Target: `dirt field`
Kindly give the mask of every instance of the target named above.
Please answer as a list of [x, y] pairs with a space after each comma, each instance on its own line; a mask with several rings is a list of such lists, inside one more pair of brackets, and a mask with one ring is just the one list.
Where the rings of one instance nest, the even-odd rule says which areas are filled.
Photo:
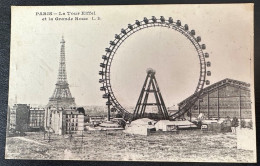
[[253, 160], [253, 151], [245, 150], [237, 150], [236, 135], [231, 133], [203, 133], [199, 130], [189, 130], [185, 131], [181, 131], [179, 134], [175, 133], [166, 133], [160, 134], [156, 133], [149, 136], [144, 136], [130, 135], [126, 134], [121, 131], [100, 131], [84, 132], [83, 140], [81, 135], [74, 135], [72, 139], [68, 138], [68, 136], [62, 136], [52, 135], [50, 141], [42, 139], [44, 138], [43, 133], [27, 133], [27, 135], [23, 137], [11, 137], [7, 138], [6, 155], [6, 159], [35, 159], [76, 160], [109, 160], [152, 161], [183, 161], [228, 162], [247, 162]]

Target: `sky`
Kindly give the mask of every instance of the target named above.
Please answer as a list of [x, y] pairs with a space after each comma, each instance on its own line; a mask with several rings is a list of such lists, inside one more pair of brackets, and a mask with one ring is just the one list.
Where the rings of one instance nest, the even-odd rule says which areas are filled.
[[[31, 7], [12, 7], [11, 47], [9, 93], [9, 104], [14, 103], [16, 97], [18, 103], [37, 105], [46, 105], [54, 90], [58, 73], [60, 50], [60, 42], [63, 34], [66, 42], [65, 50], [68, 80], [72, 95], [75, 99], [77, 105], [105, 105], [105, 101], [102, 97], [103, 92], [98, 91], [101, 85], [98, 81], [100, 77], [97, 73], [100, 69], [99, 65], [102, 61], [101, 57], [105, 54], [105, 48], [109, 46], [109, 41], [114, 39], [114, 35], [120, 33], [121, 28], [126, 28], [129, 23], [133, 24], [137, 20], [141, 20], [145, 17], [150, 18], [154, 16], [158, 17], [162, 16], [166, 18], [171, 17], [175, 20], [181, 20], [182, 24], [188, 24], [190, 29], [194, 29], [202, 39], [201, 43], [206, 44], [206, 51], [211, 56], [207, 60], [213, 64], [208, 70], [212, 72], [212, 76], [207, 78], [212, 83], [228, 78], [244, 81], [253, 84], [253, 6], [249, 4], [210, 4], [208, 5], [150, 5], [144, 6], [140, 5], [134, 6], [89, 6]], [[193, 45], [181, 34], [171, 29], [156, 27], [139, 31], [127, 39], [119, 48], [114, 58], [111, 68], [111, 78], [112, 88], [116, 97], [123, 106], [135, 106], [146, 76], [146, 69], [150, 67], [156, 70], [156, 77], [165, 102], [167, 107], [175, 105], [189, 96], [195, 91], [199, 77], [199, 58]], [[95, 11], [95, 19], [100, 16], [101, 20], [62, 21], [55, 21], [56, 16], [42, 16], [35, 12], [80, 12], [83, 11]], [[48, 17], [53, 17], [54, 21], [48, 21]], [[75, 17], [66, 15], [58, 17]], [[79, 16], [84, 17], [92, 18], [90, 16]]]

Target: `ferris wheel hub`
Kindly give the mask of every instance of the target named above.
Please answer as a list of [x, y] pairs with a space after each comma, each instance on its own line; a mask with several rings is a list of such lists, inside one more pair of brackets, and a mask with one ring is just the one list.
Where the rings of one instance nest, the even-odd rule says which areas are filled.
[[147, 68], [146, 72], [149, 74], [155, 74], [156, 72], [157, 71], [151, 68]]

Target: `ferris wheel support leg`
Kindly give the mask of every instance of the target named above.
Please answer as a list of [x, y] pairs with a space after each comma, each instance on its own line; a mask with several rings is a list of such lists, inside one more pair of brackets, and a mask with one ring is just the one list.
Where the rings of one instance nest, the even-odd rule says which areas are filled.
[[[152, 86], [154, 90], [154, 95], [155, 97], [158, 110], [163, 116], [164, 119], [165, 117], [165, 115], [164, 110], [163, 112], [161, 105], [162, 107], [161, 103], [162, 105], [162, 101], [160, 101], [158, 95], [159, 91], [158, 87], [156, 88], [153, 82], [152, 85]], [[155, 77], [152, 78], [155, 79]]]
[[145, 81], [140, 95], [135, 108], [134, 113], [133, 120], [137, 119], [138, 117], [138, 115], [142, 101], [145, 90], [146, 84], [148, 79], [148, 75], [147, 74]]
[[149, 84], [147, 89], [143, 103], [140, 114], [141, 116], [142, 117], [143, 117], [145, 112], [146, 106], [148, 99], [148, 97], [150, 89], [152, 83], [152, 79], [151, 76], [149, 76], [150, 80], [149, 79]]
[[164, 115], [164, 119], [168, 120], [169, 119], [168, 112], [166, 108], [165, 104], [160, 91], [156, 78], [154, 76], [154, 79], [155, 85], [158, 91], [158, 93], [161, 103], [163, 115]]

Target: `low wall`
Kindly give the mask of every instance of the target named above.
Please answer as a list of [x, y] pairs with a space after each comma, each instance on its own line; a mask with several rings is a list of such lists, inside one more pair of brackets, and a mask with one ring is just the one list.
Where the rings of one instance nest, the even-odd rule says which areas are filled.
[[243, 128], [238, 127], [236, 128], [237, 138], [237, 149], [251, 150], [255, 150], [256, 148], [256, 144], [255, 131], [253, 129]]

